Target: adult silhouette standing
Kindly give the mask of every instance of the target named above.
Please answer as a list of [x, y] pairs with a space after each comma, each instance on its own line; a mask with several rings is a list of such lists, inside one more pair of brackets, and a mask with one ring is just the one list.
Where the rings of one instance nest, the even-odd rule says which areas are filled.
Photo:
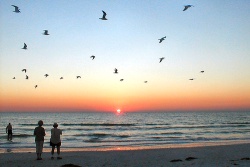
[[57, 159], [62, 159], [62, 157], [60, 157], [60, 150], [61, 142], [60, 135], [62, 135], [62, 130], [58, 128], [58, 124], [56, 123], [54, 123], [53, 127], [55, 127], [51, 129], [51, 133], [50, 146], [52, 146], [52, 149], [51, 153], [52, 155], [51, 159], [54, 159], [53, 154], [54, 156], [54, 150], [56, 146], [57, 148]]
[[37, 160], [42, 160], [41, 155], [43, 151], [44, 137], [46, 135], [45, 133], [45, 129], [41, 126], [43, 125], [43, 121], [41, 120], [39, 121], [38, 122], [38, 127], [36, 127], [34, 131], [36, 146]]
[[6, 133], [8, 133], [8, 138], [6, 139], [11, 140], [12, 140], [12, 127], [11, 123], [9, 123], [6, 128]]

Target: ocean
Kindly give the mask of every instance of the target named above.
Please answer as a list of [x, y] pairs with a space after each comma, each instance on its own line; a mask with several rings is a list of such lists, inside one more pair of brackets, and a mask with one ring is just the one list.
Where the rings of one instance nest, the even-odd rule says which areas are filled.
[[[62, 148], [106, 149], [129, 148], [143, 148], [147, 147], [154, 148], [169, 147], [181, 145], [193, 145], [220, 144], [231, 143], [250, 142], [250, 112], [148, 112], [126, 113], [119, 114], [113, 113], [65, 113], [49, 113], [43, 112], [37, 113], [0, 113], [0, 149], [27, 148], [35, 148], [35, 143], [33, 133], [38, 121], [43, 120], [46, 133], [44, 147], [49, 148], [50, 131], [54, 122], [58, 123], [63, 132], [62, 139]], [[13, 125], [13, 137], [12, 141], [8, 141], [5, 129], [9, 122]]]

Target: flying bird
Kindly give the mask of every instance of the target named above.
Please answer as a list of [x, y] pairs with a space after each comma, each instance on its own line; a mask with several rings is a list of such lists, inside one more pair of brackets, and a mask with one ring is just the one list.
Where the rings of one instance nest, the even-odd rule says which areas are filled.
[[44, 75], [45, 77], [46, 78], [50, 75], [46, 74]]
[[81, 76], [77, 76], [76, 78], [79, 79], [77, 78], [81, 78]]
[[22, 49], [25, 49], [26, 51], [27, 47], [26, 43], [25, 42], [24, 45]]
[[102, 18], [100, 18], [98, 19], [105, 20], [109, 20], [106, 18], [106, 14], [107, 15], [105, 11], [102, 10], [103, 14]]
[[43, 36], [44, 35], [51, 35], [49, 34], [48, 34], [48, 30], [44, 30]]
[[125, 79], [120, 79], [120, 81], [123, 81]]
[[63, 79], [63, 77], [60, 77], [60, 79]]
[[115, 74], [118, 74], [118, 69], [115, 68], [114, 71]]
[[29, 78], [26, 74], [26, 78], [28, 81]]
[[39, 87], [37, 86], [39, 85], [35, 85], [35, 88]]
[[159, 58], [160, 59], [160, 63], [159, 61], [160, 64], [165, 57]]
[[159, 44], [160, 43], [164, 40], [165, 40], [166, 36], [164, 37], [163, 37], [157, 40], [159, 40]]
[[185, 5], [183, 11], [186, 11], [188, 8], [193, 7], [195, 6], [192, 5]]
[[14, 76], [13, 79], [16, 79]]
[[190, 78], [192, 79], [188, 79], [190, 80], [194, 80], [194, 78]]
[[144, 81], [144, 83], [147, 83], [149, 81]]
[[204, 73], [204, 71], [200, 71], [200, 73]]
[[12, 5], [10, 6], [12, 6], [16, 9], [12, 12], [19, 13], [20, 13], [20, 10], [18, 6]]
[[93, 55], [89, 58], [92, 58], [93, 61], [95, 58], [95, 56]]
[[25, 69], [21, 69], [23, 70], [21, 71], [26, 73], [27, 70]]

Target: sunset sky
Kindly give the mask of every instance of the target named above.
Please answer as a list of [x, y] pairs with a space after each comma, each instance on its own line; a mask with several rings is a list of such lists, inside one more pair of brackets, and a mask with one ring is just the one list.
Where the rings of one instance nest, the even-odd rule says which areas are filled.
[[[79, 0], [69, 1], [65, 0], [21, 1], [7, 0], [9, 1], [0, 1], [0, 112], [20, 111], [115, 111], [120, 108], [122, 112], [141, 111], [166, 111], [235, 110], [250, 109], [250, 0], [211, 0], [207, 1], [189, 0], [178, 1], [174, 0], [115, 0], [109, 1]], [[99, 19], [102, 15], [102, 10], [106, 11], [108, 20], [104, 21]], [[13, 5], [20, 7], [21, 13], [15, 13]], [[184, 5], [195, 5], [183, 12]], [[161, 43], [157, 40], [165, 36], [167, 38]], [[25, 42], [28, 46], [27, 50], [21, 49]], [[48, 30], [50, 35], [43, 35], [43, 30]], [[114, 68], [118, 68], [118, 74], [114, 74]], [[159, 64], [160, 57], [166, 58]], [[93, 60], [89, 57], [93, 55], [97, 57]], [[27, 69], [27, 73], [22, 72], [22, 69]], [[45, 73], [50, 74], [46, 79]], [[75, 79], [79, 75], [82, 79]], [[27, 74], [29, 79], [24, 79]], [[121, 83], [120, 79], [124, 79]]]

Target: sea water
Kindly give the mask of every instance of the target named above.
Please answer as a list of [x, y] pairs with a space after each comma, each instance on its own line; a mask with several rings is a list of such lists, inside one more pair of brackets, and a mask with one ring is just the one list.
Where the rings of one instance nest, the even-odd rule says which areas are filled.
[[[0, 113], [0, 148], [4, 149], [11, 148], [35, 148], [34, 130], [39, 120], [43, 120], [46, 133], [44, 145], [45, 149], [49, 147], [50, 131], [53, 127], [53, 123], [57, 122], [62, 130], [62, 148], [105, 148], [136, 147], [138, 148], [147, 146], [152, 147], [169, 146], [185, 144], [222, 143], [231, 142], [250, 142], [250, 112], [238, 112], [233, 112], [149, 112], [127, 113], [118, 114], [114, 113], [85, 113], [48, 113], [44, 112], [22, 113]], [[9, 122], [13, 125], [13, 136], [12, 141], [8, 141], [5, 129]]]

